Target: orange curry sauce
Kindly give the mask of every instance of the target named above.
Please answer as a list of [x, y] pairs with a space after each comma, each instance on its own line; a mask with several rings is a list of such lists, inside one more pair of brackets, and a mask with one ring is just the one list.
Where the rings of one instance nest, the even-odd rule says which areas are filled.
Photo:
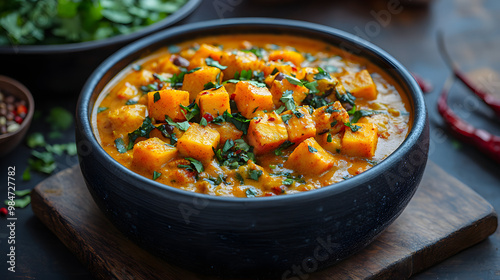
[[161, 183], [188, 191], [224, 196], [247, 197], [289, 194], [324, 187], [356, 175], [370, 168], [391, 154], [404, 140], [410, 129], [411, 117], [408, 98], [390, 77], [367, 60], [350, 55], [342, 57], [345, 52], [319, 41], [285, 35], [246, 34], [208, 37], [186, 42], [157, 51], [122, 70], [104, 89], [93, 108], [92, 120], [95, 135], [106, 152], [123, 165], [137, 173]]

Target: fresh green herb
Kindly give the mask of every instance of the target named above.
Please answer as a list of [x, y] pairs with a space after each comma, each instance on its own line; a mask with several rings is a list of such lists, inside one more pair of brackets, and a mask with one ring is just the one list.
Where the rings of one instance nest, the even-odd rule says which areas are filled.
[[181, 50], [181, 48], [179, 46], [175, 45], [170, 45], [168, 46], [168, 50], [171, 54], [175, 54], [180, 52]]
[[350, 128], [352, 132], [356, 132], [362, 127], [357, 125], [350, 123], [352, 122], [347, 122], [345, 123], [344, 124], [344, 125]]
[[209, 182], [213, 185], [217, 186], [221, 184], [222, 182], [227, 183], [223, 175], [219, 173], [217, 178], [209, 177], [204, 179], [204, 180]]
[[288, 81], [289, 82], [294, 85], [303, 86], [303, 83], [298, 79], [294, 77], [290, 76], [287, 75], [286, 78]]
[[255, 54], [258, 58], [262, 58], [263, 57], [262, 53], [263, 49], [256, 47], [252, 47], [251, 49], [247, 50], [240, 50], [243, 52], [247, 53], [251, 53]]
[[328, 66], [325, 66], [325, 70], [330, 73], [333, 73], [338, 72], [338, 68], [334, 66], [330, 65], [326, 65]]
[[281, 106], [277, 109], [275, 111], [278, 115], [282, 113], [286, 108], [286, 107], [282, 105], [283, 106]]
[[124, 142], [123, 138], [120, 137], [120, 138], [115, 139], [115, 144], [117, 149], [119, 153], [123, 153], [127, 152], [127, 149]]
[[186, 74], [190, 74], [195, 72], [203, 68], [200, 67], [197, 67], [187, 72], [186, 73]]
[[242, 131], [245, 135], [247, 134], [250, 121], [251, 120], [247, 119], [238, 112], [238, 113], [229, 114], [226, 110], [222, 116], [225, 121], [230, 122], [234, 124], [238, 130]]
[[31, 172], [30, 174], [31, 168], [28, 166], [24, 171], [22, 175], [22, 179], [23, 181], [27, 181], [31, 180]]
[[208, 124], [208, 123], [206, 119], [207, 118], [201, 118], [200, 123], [201, 126], [207, 126]]
[[127, 105], [133, 105], [138, 103], [138, 100], [136, 99], [130, 99], [124, 104]]
[[337, 125], [338, 121], [336, 120], [334, 120], [334, 121], [330, 123], [331, 127], [333, 127]]
[[316, 57], [309, 53], [304, 53], [304, 56], [306, 60], [310, 62], [314, 62], [316, 59]]
[[223, 86], [221, 85], [213, 82], [209, 82], [204, 85], [204, 90], [208, 90], [214, 88], [212, 89], [217, 89]]
[[281, 118], [283, 122], [287, 124], [288, 122], [293, 116], [292, 114], [284, 114], [286, 115], [282, 115]]
[[253, 180], [258, 181], [260, 177], [263, 173], [263, 171], [261, 170], [250, 170], [248, 173], [249, 178]]
[[293, 91], [291, 90], [286, 90], [280, 99], [285, 105], [288, 111], [289, 110], [295, 110], [296, 106], [293, 96]]
[[159, 92], [155, 92], [153, 95], [154, 99], [154, 103], [155, 103], [161, 99], [160, 93]]
[[307, 95], [303, 102], [305, 105], [309, 105], [314, 108], [316, 109], [327, 105], [329, 104], [324, 98], [324, 96], [323, 96], [311, 94], [309, 95]]
[[240, 183], [240, 185], [244, 185], [244, 180], [243, 176], [239, 173], [236, 173], [235, 175], [236, 179], [238, 179]]
[[294, 180], [289, 178], [286, 179], [282, 181], [283, 185], [287, 185], [288, 186], [293, 184], [294, 182]]
[[356, 105], [355, 105], [350, 109], [352, 110], [347, 111], [348, 115], [353, 115], [356, 111]]
[[187, 130], [190, 126], [189, 122], [188, 121], [180, 122], [174, 122], [169, 116], [165, 115], [165, 119], [167, 123], [168, 124], [178, 128], [179, 129], [183, 131], [187, 131]]
[[181, 110], [183, 114], [188, 122], [192, 120], [191, 119], [195, 118], [200, 115], [200, 109], [197, 103], [194, 102], [187, 106], [183, 106], [182, 104], [178, 105], [185, 110]]
[[0, 45], [25, 45], [58, 44], [81, 42], [104, 39], [117, 35], [130, 33], [161, 20], [173, 13], [185, 4], [188, 0], [171, 0], [137, 1], [122, 0], [108, 1], [84, 1], [64, 0], [30, 1], [14, 0], [12, 1], [1, 1], [0, 8]]
[[314, 94], [319, 93], [319, 90], [317, 89], [318, 85], [317, 81], [312, 81], [314, 82], [308, 82], [303, 84], [303, 86], [304, 86], [309, 89], [309, 94]]
[[350, 105], [355, 106], [355, 100], [356, 98], [349, 92], [347, 90], [345, 94], [340, 94], [338, 90], [336, 88], [336, 98], [342, 103], [349, 103]]
[[325, 112], [331, 114], [335, 112], [341, 112], [341, 110], [336, 109], [335, 110], [333, 106], [328, 106], [325, 110]]
[[308, 145], [308, 149], [310, 153], [314, 153], [318, 152], [316, 148], [313, 147]]
[[287, 140], [281, 144], [274, 152], [274, 153], [276, 156], [280, 156], [282, 155], [282, 151], [294, 145], [294, 143], [288, 140]]
[[185, 158], [190, 161], [191, 166], [196, 170], [196, 172], [200, 173], [204, 171], [204, 168], [201, 162], [193, 158], [187, 157], [189, 158]]
[[357, 123], [361, 117], [371, 116], [372, 115], [378, 114], [381, 113], [376, 111], [370, 110], [357, 110], [359, 111], [355, 111], [352, 115], [352, 118], [350, 122], [353, 123]]
[[300, 112], [301, 111], [296, 110], [292, 111], [294, 115], [298, 118], [300, 118], [304, 115]]
[[271, 75], [274, 75], [280, 71], [276, 68], [275, 67], [271, 73]]
[[153, 173], [153, 180], [157, 180], [162, 174], [162, 173], [155, 171]]
[[217, 159], [220, 165], [229, 167], [231, 169], [235, 169], [243, 165], [247, 164], [248, 160], [255, 160], [255, 157], [252, 151], [253, 148], [246, 143], [243, 139], [238, 139], [233, 141], [232, 139], [228, 139], [224, 144], [222, 149], [214, 150], [216, 159]]
[[152, 121], [150, 117], [146, 117], [143, 122], [141, 126], [132, 132], [128, 134], [129, 142], [128, 147], [127, 145], [127, 150], [131, 150], [132, 149], [137, 138], [142, 137], [150, 138], [149, 137], [149, 135], [152, 130], [156, 128], [152, 123]]
[[317, 67], [319, 73], [318, 73], [314, 75], [314, 79], [319, 80], [323, 80], [323, 79], [327, 80], [331, 80], [332, 79], [329, 73], [325, 71], [320, 67]]
[[209, 57], [205, 59], [206, 64], [209, 66], [219, 68], [220, 70], [224, 70], [228, 67], [226, 66], [221, 65], [218, 61], [215, 60], [210, 57]]
[[327, 142], [330, 143], [333, 141], [331, 133], [329, 132], [327, 135]]
[[100, 113], [109, 109], [109, 107], [98, 107], [97, 112], [98, 113]]
[[31, 149], [38, 147], [44, 147], [47, 145], [44, 138], [43, 134], [38, 132], [36, 132], [29, 135], [28, 135], [27, 139], [27, 143], [28, 147], [33, 148]]
[[257, 194], [256, 190], [252, 187], [248, 188], [245, 191], [246, 196], [249, 197], [255, 197]]

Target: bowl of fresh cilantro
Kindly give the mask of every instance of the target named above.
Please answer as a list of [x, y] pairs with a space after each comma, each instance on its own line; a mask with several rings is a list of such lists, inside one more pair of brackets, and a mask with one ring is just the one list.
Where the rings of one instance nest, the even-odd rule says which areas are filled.
[[0, 67], [0, 74], [8, 75], [24, 83], [31, 88], [35, 95], [40, 91], [47, 95], [73, 92], [78, 93], [85, 80], [95, 67], [113, 52], [126, 44], [177, 23], [193, 12], [202, 0], [94, 0], [90, 1], [68, 0], [13, 0], [9, 1], [0, 1], [0, 60], [5, 67]]

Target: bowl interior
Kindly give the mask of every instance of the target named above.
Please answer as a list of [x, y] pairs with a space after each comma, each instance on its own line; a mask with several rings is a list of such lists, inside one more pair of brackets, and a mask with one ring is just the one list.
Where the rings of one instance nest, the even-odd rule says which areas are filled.
[[[321, 197], [324, 191], [332, 192], [340, 192], [360, 184], [363, 177], [372, 177], [380, 175], [391, 162], [397, 160], [405, 150], [410, 149], [423, 131], [426, 123], [426, 111], [422, 93], [418, 85], [407, 70], [391, 56], [381, 49], [353, 35], [325, 26], [298, 21], [258, 18], [248, 18], [246, 19], [231, 19], [198, 23], [178, 27], [151, 35], [120, 50], [110, 57], [97, 68], [86, 84], [80, 97], [78, 115], [82, 122], [81, 126], [86, 134], [91, 135], [92, 145], [96, 145], [103, 158], [111, 164], [122, 166], [112, 159], [99, 145], [93, 136], [90, 120], [91, 111], [99, 94], [110, 80], [126, 66], [160, 48], [180, 42], [210, 35], [228, 34], [235, 33], [241, 34], [248, 33], [286, 34], [318, 39], [338, 47], [342, 50], [344, 56], [359, 56], [367, 59], [379, 67], [393, 78], [397, 82], [409, 99], [413, 117], [412, 128], [404, 142], [390, 155], [380, 163], [361, 174], [339, 183], [334, 184], [335, 188], [324, 188], [288, 196], [277, 196], [252, 199], [253, 203], [259, 204], [253, 201], [277, 200], [284, 199], [290, 200], [297, 199], [304, 195]], [[209, 196], [209, 200], [239, 203], [242, 201], [235, 198]], [[171, 188], [143, 177], [144, 185], [154, 185], [158, 188]], [[206, 197], [206, 195], [187, 192], [175, 189], [170, 191], [185, 192], [189, 197], [198, 196]], [[123, 167], [125, 172], [131, 176], [141, 176]]]

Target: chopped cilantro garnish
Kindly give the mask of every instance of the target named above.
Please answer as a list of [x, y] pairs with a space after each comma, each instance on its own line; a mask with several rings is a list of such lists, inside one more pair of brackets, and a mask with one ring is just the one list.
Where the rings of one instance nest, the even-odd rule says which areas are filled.
[[183, 106], [182, 104], [178, 105], [185, 110], [181, 110], [183, 114], [188, 122], [192, 119], [196, 117], [200, 114], [200, 110], [198, 104], [194, 102], [187, 106]]
[[284, 123], [288, 123], [288, 121], [294, 116], [291, 114], [284, 114], [286, 115], [282, 115], [281, 118]]
[[258, 181], [260, 177], [263, 173], [263, 171], [261, 170], [250, 170], [248, 173], [249, 178], [253, 180]]
[[155, 103], [161, 99], [160, 93], [158, 92], [159, 91], [155, 92], [153, 98], [154, 96], [154, 103]]
[[345, 94], [340, 94], [336, 88], [336, 98], [342, 103], [348, 103], [353, 106], [355, 106], [355, 100], [356, 98], [349, 92], [347, 90]]
[[329, 132], [327, 135], [327, 142], [330, 143], [333, 141], [331, 133]]
[[162, 174], [162, 173], [155, 171], [153, 173], [153, 180], [155, 180], [159, 178]]
[[293, 91], [291, 90], [286, 90], [280, 99], [285, 105], [288, 110], [295, 110], [296, 106], [293, 96]]
[[317, 151], [317, 149], [313, 147], [308, 145], [308, 149], [310, 153], [316, 153]]
[[120, 137], [120, 138], [115, 139], [115, 144], [117, 149], [119, 153], [123, 153], [127, 152], [127, 149], [124, 142], [123, 138]]
[[180, 122], [174, 122], [170, 117], [166, 115], [165, 118], [165, 119], [168, 124], [178, 128], [179, 129], [183, 131], [187, 131], [187, 130], [190, 126], [189, 122], [188, 121]]
[[208, 66], [219, 68], [220, 70], [224, 70], [228, 67], [222, 65], [217, 61], [211, 58], [212, 57], [207, 57], [205, 60], [205, 61]]
[[246, 196], [249, 197], [255, 197], [257, 194], [256, 190], [252, 187], [248, 188], [245, 191]]
[[135, 140], [140, 137], [144, 137], [149, 138], [149, 135], [152, 130], [156, 128], [152, 123], [152, 122], [151, 118], [147, 117], [146, 117], [141, 126], [134, 131], [128, 134], [129, 142], [127, 149], [130, 150], [133, 148]]
[[282, 155], [282, 151], [294, 145], [294, 143], [288, 140], [287, 140], [281, 144], [274, 152], [274, 154], [278, 156]]
[[352, 122], [347, 122], [345, 123], [344, 124], [344, 125], [350, 128], [352, 132], [356, 132], [362, 127], [357, 125], [350, 123]]
[[133, 105], [138, 103], [138, 100], [136, 99], [130, 99], [124, 104], [127, 105]]
[[358, 110], [353, 113], [352, 116], [351, 122], [354, 123], [358, 122], [358, 120], [362, 117], [370, 116], [375, 114], [379, 114], [380, 112], [375, 111], [371, 110]]

